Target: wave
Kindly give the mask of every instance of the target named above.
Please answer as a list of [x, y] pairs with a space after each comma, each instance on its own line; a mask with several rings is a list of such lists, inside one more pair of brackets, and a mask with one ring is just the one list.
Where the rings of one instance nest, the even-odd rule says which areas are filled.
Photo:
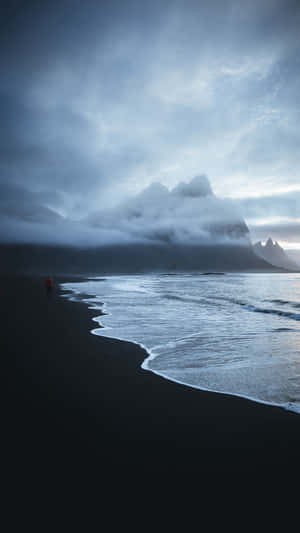
[[[225, 301], [239, 306], [249, 311], [259, 313], [275, 315], [280, 316], [294, 320], [300, 321], [300, 313], [296, 313], [288, 311], [285, 311], [278, 309], [259, 307], [248, 303], [244, 301], [238, 300], [233, 298], [219, 297], [215, 296], [211, 301], [205, 298], [199, 299], [187, 297], [182, 297], [177, 295], [171, 294], [164, 294], [163, 297], [171, 300], [175, 300], [189, 303], [204, 304], [214, 304], [213, 299]], [[300, 303], [299, 305], [295, 303], [295, 307], [300, 307]], [[277, 300], [277, 303], [284, 302], [280, 300]], [[273, 299], [272, 302], [276, 302]], [[289, 304], [291, 303], [287, 302]]]
[[250, 304], [241, 303], [240, 305], [246, 309], [250, 311], [255, 312], [280, 316], [294, 320], [299, 321], [300, 321], [300, 314], [298, 313], [294, 313], [277, 309], [260, 308]]
[[225, 275], [225, 273], [223, 272], [204, 272], [199, 275], [208, 276], [223, 275]]
[[273, 303], [283, 305], [288, 305], [295, 308], [300, 309], [300, 303], [292, 301], [279, 299], [276, 299], [272, 300], [265, 300], [271, 303]]
[[198, 298], [200, 299], [188, 297], [184, 297], [169, 293], [166, 293], [160, 296], [164, 297], [163, 298], [171, 300], [179, 301], [183, 302], [200, 304], [207, 303], [211, 303], [205, 298]]
[[[146, 352], [142, 368], [167, 379], [189, 387], [240, 396], [262, 403], [275, 405], [300, 413], [300, 404], [298, 397], [300, 374], [297, 344], [290, 341], [295, 337], [289, 331], [299, 332], [300, 314], [300, 304], [288, 300], [290, 295], [300, 301], [296, 290], [287, 294], [278, 291], [277, 283], [271, 287], [272, 292], [253, 290], [253, 283], [248, 291], [244, 283], [239, 284], [239, 278], [232, 278], [228, 275], [226, 280], [213, 280], [199, 283], [198, 276], [191, 279], [184, 279], [184, 283], [171, 283], [161, 277], [157, 285], [157, 277], [142, 277], [114, 277], [97, 289], [97, 284], [67, 284], [61, 287], [68, 293], [63, 296], [74, 301], [82, 301], [98, 313], [93, 319], [95, 324], [92, 334], [132, 342], [140, 346]], [[174, 315], [168, 316], [170, 308], [181, 316], [174, 328]], [[138, 321], [136, 304], [146, 313]], [[125, 322], [119, 320], [124, 314], [124, 308], [128, 315]], [[144, 292], [149, 292], [153, 297], [146, 301]], [[245, 315], [240, 309], [261, 315]], [[266, 320], [265, 314], [283, 317], [279, 319], [270, 317]], [[203, 317], [203, 324], [196, 319]], [[190, 319], [196, 318], [189, 327]], [[154, 312], [159, 305], [159, 314]], [[103, 319], [103, 314], [111, 316]], [[165, 319], [161, 322], [161, 313]], [[147, 319], [147, 328], [143, 327]]]
[[274, 328], [273, 331], [276, 332], [280, 332], [295, 331], [295, 329], [293, 328], [284, 327], [280, 327], [278, 328]]
[[[244, 301], [238, 300], [234, 298], [218, 297], [214, 298], [225, 301], [234, 304], [238, 305], [249, 311], [266, 314], [270, 314], [280, 316], [294, 320], [300, 321], [300, 314], [288, 311], [285, 311], [278, 309], [259, 307], [248, 303]], [[273, 303], [275, 302], [283, 304], [284, 301], [291, 306], [291, 302], [283, 300], [265, 300]], [[294, 308], [300, 308], [300, 304], [294, 303]]]

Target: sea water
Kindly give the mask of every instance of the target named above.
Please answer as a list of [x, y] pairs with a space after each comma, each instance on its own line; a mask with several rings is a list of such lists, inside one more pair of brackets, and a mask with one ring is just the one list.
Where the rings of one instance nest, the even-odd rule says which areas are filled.
[[152, 274], [109, 276], [77, 283], [66, 283], [61, 286], [70, 292], [66, 297], [84, 300], [90, 307], [102, 313], [93, 319], [100, 325], [91, 332], [97, 335], [133, 341], [143, 346], [150, 356], [143, 362], [143, 368], [171, 380], [197, 388], [218, 392], [224, 392], [283, 407], [300, 413], [300, 274], [261, 274], [227, 273], [223, 275], [211, 274], [174, 274]]

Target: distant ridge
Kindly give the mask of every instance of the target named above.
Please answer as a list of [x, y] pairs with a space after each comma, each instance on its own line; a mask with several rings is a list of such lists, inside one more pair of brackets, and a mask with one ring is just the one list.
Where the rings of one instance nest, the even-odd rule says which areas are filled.
[[200, 273], [231, 272], [235, 271], [254, 272], [282, 272], [286, 270], [272, 265], [255, 254], [252, 246], [232, 246], [228, 245], [208, 246], [162, 245], [131, 245], [82, 248], [76, 247], [36, 245], [23, 245], [0, 245], [0, 272], [5, 273], [53, 275], [99, 275], [112, 273], [167, 272], [173, 271], [176, 264], [176, 272], [191, 271]]
[[231, 200], [215, 196], [208, 179], [204, 174], [193, 178], [189, 183], [181, 182], [171, 190], [160, 183], [153, 183], [136, 196], [123, 201], [119, 205], [109, 208], [102, 208], [75, 225], [64, 219], [60, 220], [58, 225], [40, 224], [41, 234], [35, 244], [17, 242], [24, 237], [20, 226], [20, 235], [14, 235], [14, 243], [0, 245], [0, 272], [52, 275], [56, 274], [79, 275], [92, 275], [153, 272], [167, 273], [192, 272], [206, 275], [224, 272], [283, 272], [282, 268], [272, 264], [254, 252], [250, 239], [248, 226]]
[[263, 259], [271, 264], [275, 266], [293, 271], [300, 271], [300, 267], [297, 263], [290, 259], [282, 247], [278, 243], [277, 241], [273, 242], [272, 238], [269, 237], [265, 245], [260, 241], [254, 244], [253, 249], [257, 256]]

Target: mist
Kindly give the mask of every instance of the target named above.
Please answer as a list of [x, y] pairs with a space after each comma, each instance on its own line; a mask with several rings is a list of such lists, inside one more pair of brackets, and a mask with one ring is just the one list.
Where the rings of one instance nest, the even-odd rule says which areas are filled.
[[[299, 27], [300, 13], [299, 4], [293, 0], [267, 0], [242, 3], [236, 0], [141, 2], [136, 0], [86, 1], [84, 6], [79, 0], [40, 3], [15, 0], [1, 3], [1, 74], [0, 191], [1, 241], [85, 243], [156, 240], [170, 239], [175, 242], [186, 239], [192, 242], [211, 239], [213, 231], [203, 221], [200, 228], [192, 228], [194, 214], [200, 204], [182, 199], [181, 207], [175, 208], [175, 193], [168, 198], [168, 209], [157, 221], [151, 220], [150, 207], [140, 221], [140, 227], [126, 219], [124, 204], [156, 181], [172, 192], [181, 181], [189, 181], [200, 172], [209, 175], [217, 199], [228, 197], [236, 200], [235, 212], [240, 207], [241, 216], [252, 229], [268, 210], [282, 214], [294, 201], [284, 193], [299, 190]], [[122, 226], [103, 220], [114, 215], [101, 215], [101, 222], [93, 217], [105, 208], [121, 209]], [[225, 213], [226, 209], [210, 198], [212, 213]], [[173, 221], [171, 210], [181, 220], [172, 233]], [[264, 214], [260, 198], [270, 198]], [[257, 206], [247, 200], [254, 196], [258, 199]], [[289, 216], [295, 218], [295, 209]]]
[[16, 215], [6, 202], [4, 213], [1, 220], [1, 242], [53, 244], [82, 247], [139, 244], [173, 244], [196, 245], [236, 244], [249, 245], [248, 229], [238, 209], [231, 200], [215, 197], [209, 181], [205, 175], [195, 177], [189, 182], [181, 182], [171, 190], [156, 181], [139, 194], [122, 202], [115, 207], [100, 210], [79, 221], [70, 220], [45, 207], [37, 209], [34, 200], [23, 195], [23, 210]]

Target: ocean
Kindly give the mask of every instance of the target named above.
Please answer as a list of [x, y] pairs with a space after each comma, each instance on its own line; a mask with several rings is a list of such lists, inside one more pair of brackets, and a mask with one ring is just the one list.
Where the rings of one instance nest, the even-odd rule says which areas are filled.
[[148, 356], [142, 364], [142, 368], [179, 383], [201, 389], [245, 397], [255, 401], [280, 406], [300, 414], [300, 274], [244, 273], [213, 274], [209, 273], [171, 273], [164, 274], [116, 275], [90, 279], [82, 282], [61, 284], [63, 289], [72, 292], [63, 295], [69, 299], [85, 301], [91, 309], [95, 309], [95, 322], [99, 325], [91, 332], [96, 335], [115, 338], [138, 343], [147, 350]]

